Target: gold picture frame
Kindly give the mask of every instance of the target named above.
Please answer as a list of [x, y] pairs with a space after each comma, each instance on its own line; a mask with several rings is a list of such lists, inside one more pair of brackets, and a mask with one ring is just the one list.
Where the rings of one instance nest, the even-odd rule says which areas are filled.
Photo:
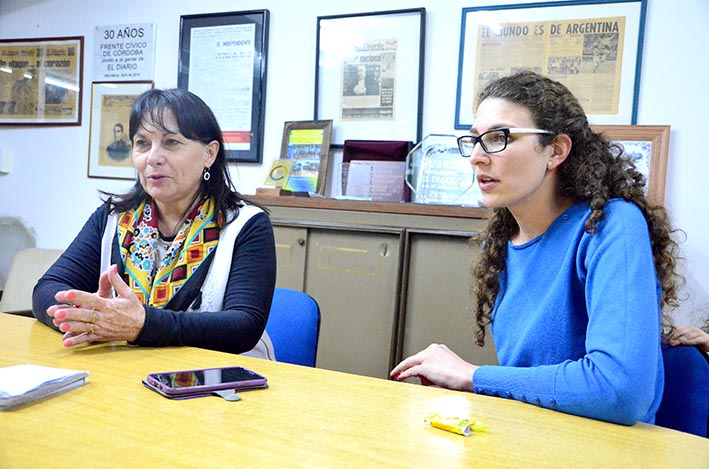
[[89, 144], [89, 152], [87, 174], [89, 178], [135, 179], [136, 173], [130, 156], [131, 146], [129, 139], [129, 119], [132, 106], [139, 95], [153, 87], [153, 81], [138, 81], [134, 82], [92, 82], [91, 110]]
[[634, 159], [639, 170], [645, 175], [647, 182], [647, 197], [650, 205], [664, 205], [664, 200], [671, 128], [669, 125], [593, 125], [593, 130], [606, 136], [610, 140], [622, 144], [626, 154], [630, 154]]
[[328, 159], [331, 139], [333, 120], [312, 120], [310, 121], [293, 121], [285, 122], [281, 149], [280, 160], [289, 162], [289, 172], [288, 177], [283, 186], [284, 190], [295, 192], [315, 192], [319, 194], [324, 194], [327, 175]]

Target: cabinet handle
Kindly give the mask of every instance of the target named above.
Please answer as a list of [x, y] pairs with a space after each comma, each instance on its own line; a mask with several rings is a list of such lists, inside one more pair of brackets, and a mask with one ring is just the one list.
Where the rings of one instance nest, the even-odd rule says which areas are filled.
[[297, 244], [300, 246], [304, 246], [305, 244], [305, 239], [301, 238], [298, 238], [297, 240]]

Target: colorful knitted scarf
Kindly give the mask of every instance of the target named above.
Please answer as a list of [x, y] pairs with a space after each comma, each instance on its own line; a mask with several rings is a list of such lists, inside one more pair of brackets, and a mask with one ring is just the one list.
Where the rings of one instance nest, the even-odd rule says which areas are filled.
[[166, 305], [218, 244], [220, 230], [214, 211], [213, 199], [204, 199], [189, 215], [175, 237], [164, 259], [158, 264], [158, 218], [155, 203], [143, 203], [135, 210], [122, 213], [119, 217], [117, 227], [121, 256], [125, 266], [129, 285], [143, 304], [158, 307]]

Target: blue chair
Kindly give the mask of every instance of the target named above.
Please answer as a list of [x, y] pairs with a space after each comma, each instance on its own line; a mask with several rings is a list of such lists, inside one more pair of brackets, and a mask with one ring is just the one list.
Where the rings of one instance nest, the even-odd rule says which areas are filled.
[[274, 294], [266, 330], [273, 344], [277, 361], [306, 366], [315, 367], [320, 325], [320, 311], [317, 302], [307, 293], [285, 288], [276, 288]]
[[704, 437], [709, 437], [709, 357], [696, 347], [690, 346], [671, 346], [663, 344], [662, 349], [665, 372], [665, 383], [663, 397], [656, 416], [656, 424], [662, 426]]

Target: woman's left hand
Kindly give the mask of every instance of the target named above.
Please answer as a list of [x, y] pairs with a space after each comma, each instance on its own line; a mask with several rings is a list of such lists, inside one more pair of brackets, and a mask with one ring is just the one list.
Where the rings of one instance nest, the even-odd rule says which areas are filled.
[[[63, 339], [64, 345], [68, 347], [90, 342], [133, 341], [137, 338], [145, 323], [145, 310], [143, 305], [135, 294], [119, 275], [116, 266], [112, 265], [109, 269], [101, 274], [98, 292], [92, 293], [76, 290], [59, 291], [54, 298], [62, 304], [48, 307], [47, 314], [54, 318], [53, 322], [64, 334]], [[114, 298], [112, 290], [117, 294]]]
[[473, 391], [473, 375], [478, 366], [468, 363], [443, 344], [432, 344], [422, 351], [405, 359], [390, 372], [390, 376], [399, 381], [418, 377], [423, 385], [443, 387], [449, 389], [464, 391]]

